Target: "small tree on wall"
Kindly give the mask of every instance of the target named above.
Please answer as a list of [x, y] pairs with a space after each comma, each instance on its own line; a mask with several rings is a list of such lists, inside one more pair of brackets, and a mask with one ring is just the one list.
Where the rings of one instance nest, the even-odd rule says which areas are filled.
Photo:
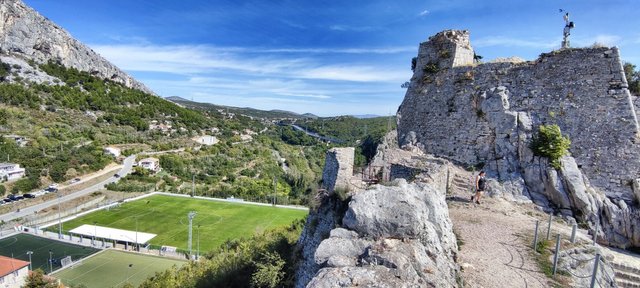
[[552, 124], [554, 125], [540, 125], [538, 129], [538, 133], [534, 134], [530, 147], [535, 155], [548, 158], [552, 167], [556, 169], [560, 169], [560, 158], [568, 153], [571, 142], [567, 136], [563, 136], [558, 125]]

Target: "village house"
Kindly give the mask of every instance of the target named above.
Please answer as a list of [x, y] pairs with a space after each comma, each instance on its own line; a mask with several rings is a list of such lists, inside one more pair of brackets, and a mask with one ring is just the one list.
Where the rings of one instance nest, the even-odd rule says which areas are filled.
[[208, 146], [217, 144], [219, 141], [216, 137], [208, 135], [203, 135], [205, 136], [199, 136], [192, 139], [193, 140], [198, 143], [203, 145], [207, 145]]
[[159, 159], [151, 157], [150, 158], [146, 158], [142, 159], [138, 162], [138, 166], [149, 170], [153, 172], [157, 172], [160, 170]]
[[121, 155], [121, 149], [116, 147], [105, 147], [103, 150], [105, 154], [109, 154], [117, 158], [118, 157]]
[[19, 164], [9, 163], [0, 163], [0, 180], [3, 181], [9, 181], [19, 179], [25, 176], [25, 169], [21, 168]]
[[25, 147], [29, 141], [26, 137], [18, 135], [14, 135], [13, 134], [9, 135], [3, 135], [4, 138], [13, 139], [19, 147]]
[[28, 275], [29, 271], [29, 262], [3, 256], [0, 256], [0, 287], [22, 287], [26, 283], [26, 279]]

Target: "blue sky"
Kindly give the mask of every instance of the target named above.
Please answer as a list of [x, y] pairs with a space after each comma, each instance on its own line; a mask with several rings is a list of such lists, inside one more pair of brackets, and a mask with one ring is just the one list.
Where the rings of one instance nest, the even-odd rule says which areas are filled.
[[476, 53], [486, 60], [513, 55], [532, 61], [541, 53], [559, 48], [564, 24], [559, 8], [569, 11], [577, 27], [572, 31], [571, 46], [589, 46], [596, 42], [620, 47], [623, 59], [640, 66], [639, 0], [520, 0], [486, 1], [472, 0], [428, 1], [407, 0], [385, 1], [267, 0], [245, 1], [239, 0], [179, 1], [149, 0], [74, 1], [70, 0], [24, 0], [27, 4], [68, 31], [75, 37], [144, 83], [161, 96], [179, 96], [196, 101], [269, 110], [280, 109], [323, 116], [368, 114], [389, 115], [395, 113], [406, 92], [399, 86], [411, 77], [410, 62], [417, 53], [418, 44], [437, 32], [446, 29], [467, 29], [471, 31], [471, 41]]

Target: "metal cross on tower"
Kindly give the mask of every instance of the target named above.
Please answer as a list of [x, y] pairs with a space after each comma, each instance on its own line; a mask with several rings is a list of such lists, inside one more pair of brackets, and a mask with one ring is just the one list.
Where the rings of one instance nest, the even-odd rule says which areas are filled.
[[188, 213], [189, 226], [188, 231], [188, 243], [189, 257], [191, 257], [192, 253], [192, 221], [195, 216], [196, 216], [197, 212], [193, 211], [192, 211]]

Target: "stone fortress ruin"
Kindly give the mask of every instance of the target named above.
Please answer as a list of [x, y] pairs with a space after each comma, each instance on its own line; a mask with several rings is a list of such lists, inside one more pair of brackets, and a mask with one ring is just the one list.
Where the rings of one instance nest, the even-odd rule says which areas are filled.
[[[483, 167], [494, 180], [490, 182], [493, 194], [520, 201], [532, 201], [550, 211], [556, 211], [594, 229], [602, 243], [621, 247], [640, 246], [640, 219], [637, 208], [640, 195], [640, 133], [634, 100], [628, 89], [617, 47], [567, 48], [541, 54], [537, 60], [525, 62], [507, 61], [480, 64], [476, 62], [467, 31], [447, 30], [430, 37], [428, 41], [420, 44], [418, 56], [412, 60], [413, 76], [403, 102], [398, 110], [398, 144], [405, 149], [418, 149], [426, 153], [447, 159], [466, 167]], [[549, 166], [547, 159], [534, 156], [529, 146], [532, 136], [540, 125], [556, 124], [571, 141], [570, 154], [561, 159], [561, 169], [557, 170]]]

